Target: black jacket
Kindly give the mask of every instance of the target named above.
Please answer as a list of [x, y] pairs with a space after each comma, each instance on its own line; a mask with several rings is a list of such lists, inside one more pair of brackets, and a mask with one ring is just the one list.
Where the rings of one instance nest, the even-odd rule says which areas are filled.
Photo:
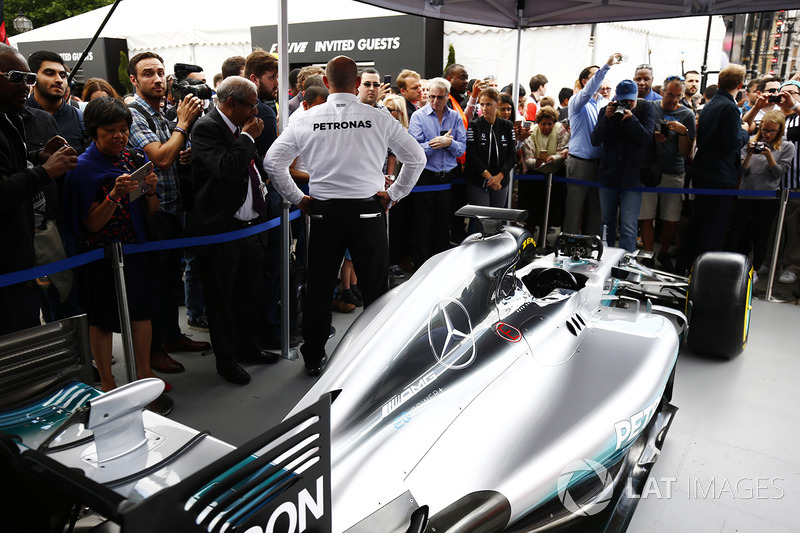
[[34, 253], [33, 240], [34, 232], [33, 197], [52, 181], [41, 165], [27, 169], [27, 157], [23, 136], [24, 127], [19, 115], [11, 111], [6, 114], [0, 113], [0, 273], [12, 272], [34, 266]]
[[652, 144], [655, 127], [655, 111], [652, 102], [642, 99], [638, 99], [632, 116], [626, 120], [608, 119], [605, 114], [605, 109], [600, 110], [597, 123], [591, 135], [591, 141], [593, 145], [598, 146], [602, 145], [602, 152], [597, 177], [599, 183], [612, 187], [634, 187], [641, 186], [640, 175], [642, 164], [642, 149]]
[[484, 186], [484, 179], [482, 173], [487, 170], [493, 175], [503, 171], [504, 176], [501, 186], [507, 186], [509, 182], [509, 175], [516, 162], [515, 147], [515, 140], [513, 132], [513, 125], [510, 121], [497, 117], [494, 124], [490, 125], [484, 117], [478, 117], [471, 122], [467, 131], [466, 154], [466, 179], [468, 183], [480, 186]]
[[249, 174], [248, 165], [254, 157], [258, 160], [256, 145], [247, 135], [239, 135], [238, 139], [234, 137], [217, 108], [197, 120], [192, 130], [192, 187], [195, 192], [195, 205], [187, 221], [186, 234], [192, 236], [216, 234], [229, 230], [235, 214], [246, 200], [249, 183]]

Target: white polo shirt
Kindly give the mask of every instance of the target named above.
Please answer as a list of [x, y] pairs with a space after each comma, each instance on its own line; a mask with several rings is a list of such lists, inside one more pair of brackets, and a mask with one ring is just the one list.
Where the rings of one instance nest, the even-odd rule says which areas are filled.
[[387, 192], [394, 202], [409, 194], [424, 167], [426, 159], [421, 147], [391, 114], [360, 102], [354, 93], [331, 93], [326, 103], [311, 108], [290, 124], [272, 145], [264, 159], [264, 169], [271, 177], [274, 185], [284, 198], [296, 206], [305, 196], [291, 178], [288, 168], [298, 155], [302, 157], [310, 177], [309, 184], [310, 196], [318, 200], [367, 198], [386, 188], [382, 170], [388, 146], [403, 165], [400, 174]]

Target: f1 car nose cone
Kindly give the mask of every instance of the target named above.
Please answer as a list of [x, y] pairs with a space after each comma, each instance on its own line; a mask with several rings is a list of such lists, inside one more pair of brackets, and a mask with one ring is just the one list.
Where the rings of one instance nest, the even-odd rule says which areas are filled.
[[473, 330], [469, 314], [463, 304], [454, 298], [443, 298], [436, 303], [429, 314], [428, 325], [428, 340], [435, 360], [444, 367], [457, 370], [465, 368], [471, 364], [476, 359], [476, 348]]

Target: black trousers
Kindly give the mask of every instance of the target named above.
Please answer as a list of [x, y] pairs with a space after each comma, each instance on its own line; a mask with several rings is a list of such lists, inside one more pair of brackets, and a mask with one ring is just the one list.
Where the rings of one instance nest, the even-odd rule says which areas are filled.
[[[692, 215], [685, 240], [679, 253], [676, 269], [679, 274], [691, 268], [695, 259], [703, 253], [721, 249], [734, 201], [736, 197], [728, 195], [698, 195], [694, 198]], [[695, 176], [692, 183], [694, 188], [736, 189], [736, 183], [726, 183]]]
[[725, 240], [724, 249], [728, 251], [738, 252], [747, 255], [750, 250], [750, 236], [745, 235], [748, 227], [752, 222], [753, 228], [752, 240], [753, 250], [753, 266], [756, 271], [762, 266], [766, 256], [768, 247], [771, 227], [779, 209], [778, 200], [762, 199], [739, 198], [735, 202], [727, 235]]
[[[413, 256], [415, 264], [417, 268], [433, 255], [450, 248], [449, 235], [451, 213], [452, 193], [451, 189], [442, 191], [420, 192], [414, 193], [413, 222], [414, 233]], [[445, 184], [451, 181], [454, 170], [449, 171], [444, 177], [426, 169], [420, 175], [417, 185], [432, 185]]]
[[0, 287], [0, 336], [40, 325], [39, 314], [39, 307], [41, 296], [41, 290], [23, 283]]
[[[154, 308], [151, 314], [152, 330], [151, 353], [158, 352], [163, 344], [177, 341], [181, 334], [179, 323], [179, 303], [184, 293], [182, 277], [181, 260], [184, 250], [172, 249], [156, 252], [150, 252], [153, 256], [152, 260], [156, 264], [154, 280], [155, 292]], [[162, 211], [158, 211], [150, 221], [151, 240], [160, 240], [178, 238], [182, 230], [182, 221], [178, 215]]]
[[[238, 359], [258, 352], [258, 320], [261, 303], [264, 255], [264, 247], [261, 235], [254, 235], [239, 240], [208, 246], [198, 250], [200, 273], [206, 304], [206, 312], [209, 323], [210, 335], [216, 358], [217, 368], [230, 368], [237, 364]], [[234, 225], [230, 230], [237, 229]]]
[[311, 229], [309, 237], [309, 249], [307, 281], [303, 312], [303, 330], [304, 344], [301, 350], [307, 365], [312, 366], [319, 363], [324, 355], [331, 324], [331, 303], [336, 285], [337, 277], [345, 250], [349, 249], [359, 281], [358, 286], [363, 295], [365, 308], [388, 290], [388, 245], [386, 235], [386, 224], [383, 209], [376, 196], [370, 199], [313, 201], [311, 208]]

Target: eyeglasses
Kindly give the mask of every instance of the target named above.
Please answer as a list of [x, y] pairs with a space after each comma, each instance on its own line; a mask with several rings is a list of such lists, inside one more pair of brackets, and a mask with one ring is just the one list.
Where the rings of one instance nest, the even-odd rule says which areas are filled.
[[790, 91], [786, 90], [781, 92], [795, 96], [800, 95], [800, 92], [796, 91]]
[[7, 72], [0, 72], [0, 76], [4, 77], [11, 83], [19, 84], [24, 82], [26, 85], [32, 86], [36, 83], [37, 79], [37, 74], [32, 72], [23, 72], [15, 70], [11, 70]]
[[762, 127], [761, 131], [762, 133], [767, 134], [775, 134], [779, 133], [779, 130], [773, 130], [763, 129]]
[[251, 108], [252, 109], [257, 107], [258, 105], [258, 101], [255, 102], [257, 103], [250, 103], [240, 99], [236, 99], [236, 101], [242, 104]]
[[611, 91], [611, 87], [602, 87], [598, 90], [601, 92], [604, 92]]
[[380, 83], [378, 82], [362, 82], [362, 86], [363, 85], [366, 87], [371, 87], [378, 88], [380, 87]]
[[679, 75], [674, 75], [667, 77], [665, 80], [665, 84], [669, 82], [677, 80], [682, 82], [686, 81], [684, 77]]
[[447, 99], [447, 95], [438, 95], [428, 94], [428, 96], [430, 99], [437, 100], [443, 100]]

